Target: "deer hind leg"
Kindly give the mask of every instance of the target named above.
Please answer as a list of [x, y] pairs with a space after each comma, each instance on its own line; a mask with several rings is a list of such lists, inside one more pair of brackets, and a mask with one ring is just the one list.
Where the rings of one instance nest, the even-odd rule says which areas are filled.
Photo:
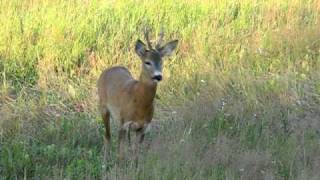
[[110, 141], [110, 113], [109, 108], [108, 108], [106, 103], [104, 103], [101, 99], [99, 103], [99, 108], [103, 121], [105, 128], [104, 143], [105, 145], [109, 145]]
[[110, 133], [110, 113], [107, 109], [106, 111], [102, 112], [103, 124], [104, 122], [105, 130], [104, 142], [107, 147], [110, 143], [111, 136]]
[[108, 109], [101, 106], [100, 105], [100, 110], [102, 117], [105, 128], [104, 140], [104, 144], [102, 149], [104, 162], [108, 161], [108, 159], [110, 156], [110, 146], [109, 148], [111, 136], [110, 135], [110, 113]]

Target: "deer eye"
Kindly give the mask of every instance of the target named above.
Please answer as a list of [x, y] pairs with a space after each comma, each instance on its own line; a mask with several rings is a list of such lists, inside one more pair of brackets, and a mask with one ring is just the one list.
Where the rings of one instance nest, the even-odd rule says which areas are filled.
[[147, 65], [150, 66], [152, 64], [148, 61], [144, 63]]

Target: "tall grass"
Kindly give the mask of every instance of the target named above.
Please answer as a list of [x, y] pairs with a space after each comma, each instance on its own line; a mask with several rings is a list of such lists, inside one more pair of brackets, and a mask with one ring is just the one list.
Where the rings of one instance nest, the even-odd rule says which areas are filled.
[[[316, 0], [300, 0], [206, 1], [194, 0], [174, 2], [166, 0], [154, 1], [129, 1], [75, 0], [71, 1], [29, 0], [0, 0], [0, 178], [9, 179], [34, 178], [69, 179], [220, 179], [318, 179], [320, 166], [319, 145], [320, 109], [320, 39], [319, 24], [320, 2]], [[166, 40], [179, 38], [178, 52], [164, 63], [164, 80], [159, 86], [153, 132], [146, 137], [151, 149], [143, 151], [137, 169], [130, 160], [125, 167], [118, 167], [115, 161], [117, 125], [113, 121], [111, 158], [106, 162], [101, 156], [103, 128], [97, 108], [96, 81], [102, 70], [113, 65], [125, 65], [137, 77], [140, 70], [140, 62], [133, 50], [134, 41], [143, 37], [142, 31], [145, 26], [151, 27], [154, 40], [163, 26]]]

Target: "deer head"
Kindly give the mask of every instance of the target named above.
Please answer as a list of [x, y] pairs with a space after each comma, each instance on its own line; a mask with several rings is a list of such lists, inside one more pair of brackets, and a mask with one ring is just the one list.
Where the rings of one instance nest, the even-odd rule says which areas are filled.
[[142, 61], [142, 72], [141, 74], [145, 80], [149, 80], [156, 83], [162, 80], [162, 71], [163, 57], [171, 55], [174, 50], [177, 46], [178, 42], [178, 40], [174, 40], [167, 43], [162, 46], [162, 44], [164, 34], [162, 29], [159, 35], [159, 38], [155, 47], [153, 49], [152, 44], [149, 39], [149, 30], [146, 28], [144, 32], [145, 39], [147, 44], [147, 47], [139, 38], [136, 42], [135, 47], [135, 51], [138, 55]]

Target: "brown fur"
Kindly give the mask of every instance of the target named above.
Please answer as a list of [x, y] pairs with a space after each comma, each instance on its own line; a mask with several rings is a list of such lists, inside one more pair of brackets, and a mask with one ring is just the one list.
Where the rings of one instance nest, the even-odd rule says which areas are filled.
[[[139, 81], [135, 80], [127, 69], [123, 67], [112, 67], [112, 68], [105, 70], [100, 77], [98, 84], [98, 92], [100, 99], [100, 109], [103, 119], [106, 131], [105, 136], [105, 143], [109, 145], [110, 139], [110, 115], [115, 120], [120, 122], [119, 139], [118, 145], [119, 151], [119, 157], [122, 158], [122, 146], [122, 142], [125, 136], [125, 132], [122, 128], [125, 123], [129, 121], [136, 122], [135, 126], [133, 126], [130, 128], [134, 130], [140, 135], [139, 140], [141, 144], [145, 135], [138, 132], [142, 130], [145, 126], [145, 125], [150, 123], [152, 119], [154, 110], [154, 99], [157, 87], [157, 84], [151, 81], [146, 80], [146, 77], [142, 74]], [[111, 112], [113, 108], [117, 110], [115, 112]]]
[[[145, 45], [141, 40], [137, 40], [135, 49], [142, 62], [142, 69], [139, 80], [135, 80], [126, 68], [119, 66], [106, 69], [101, 75], [98, 81], [99, 108], [103, 119], [106, 131], [105, 134], [105, 144], [108, 145], [110, 141], [110, 117], [116, 121], [120, 122], [118, 148], [120, 160], [123, 156], [123, 150], [122, 145], [127, 131], [128, 135], [128, 139], [130, 143], [130, 130], [135, 131], [138, 137], [138, 142], [142, 144], [145, 133], [149, 126], [153, 116], [154, 110], [154, 99], [157, 88], [157, 84], [162, 78], [162, 57], [170, 55], [172, 51], [176, 48], [178, 41], [172, 41], [161, 47], [159, 44], [158, 49], [151, 49], [147, 50]], [[151, 47], [150, 42], [147, 43]]]

